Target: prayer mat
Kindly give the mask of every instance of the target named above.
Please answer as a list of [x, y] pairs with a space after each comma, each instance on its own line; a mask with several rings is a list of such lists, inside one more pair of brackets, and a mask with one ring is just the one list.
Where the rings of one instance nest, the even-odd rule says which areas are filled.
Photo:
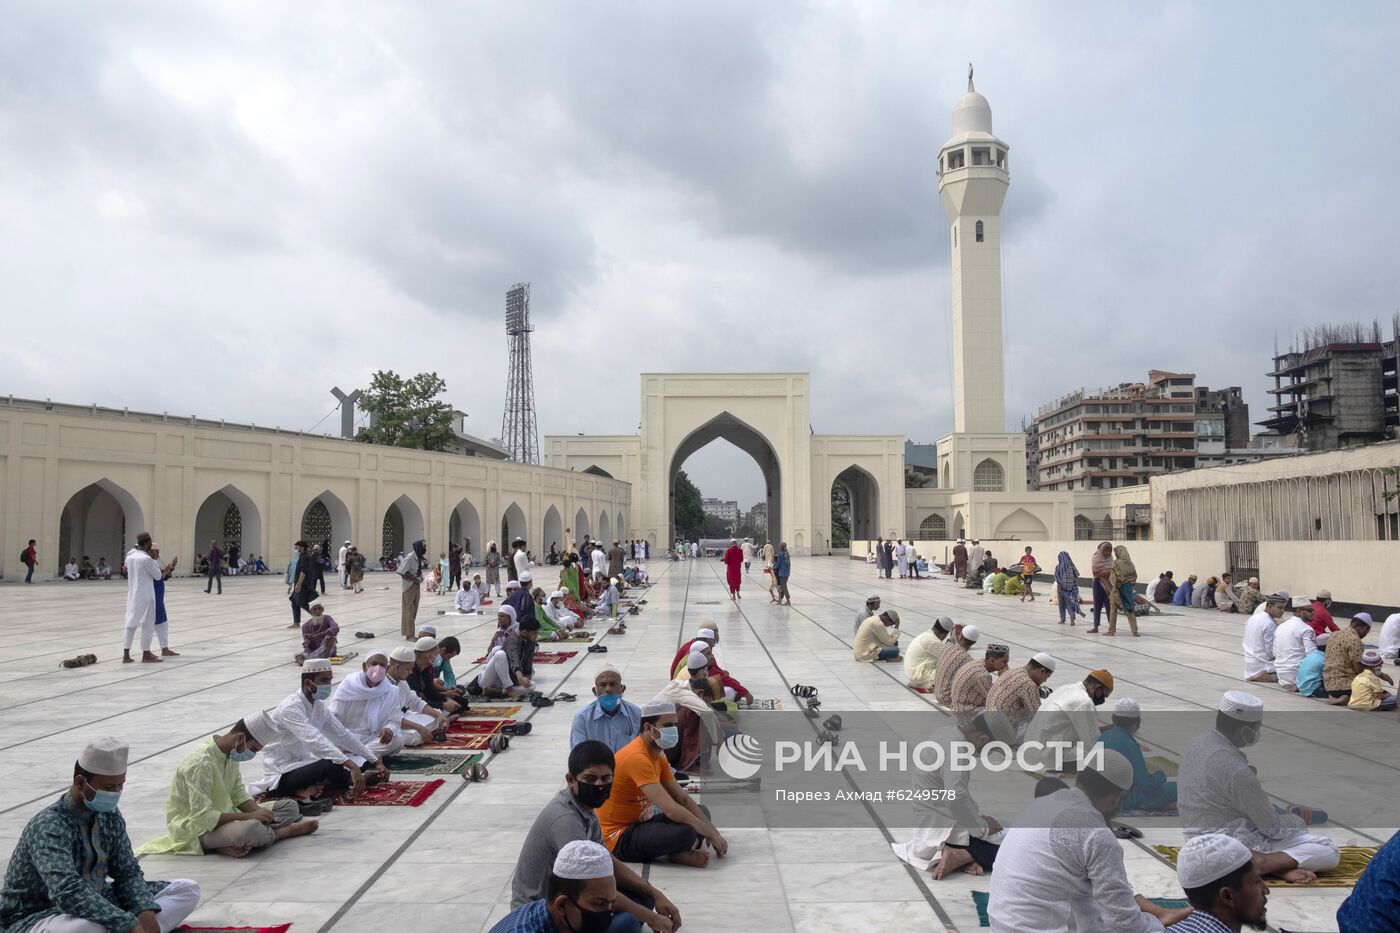
[[[1275, 878], [1265, 878], [1266, 885], [1272, 888], [1319, 887], [1352, 888], [1379, 849], [1375, 846], [1340, 846], [1341, 859], [1337, 868], [1328, 871], [1316, 872], [1317, 880], [1309, 885], [1298, 885]], [[1154, 844], [1153, 848], [1175, 866], [1179, 847]]]
[[[990, 922], [988, 912], [988, 905], [990, 896], [989, 892], [979, 891], [970, 892], [979, 917], [979, 927], [990, 927]], [[1148, 898], [1155, 904], [1166, 909], [1179, 909], [1189, 906], [1188, 901], [1184, 899], [1160, 898]]]
[[480, 753], [466, 754], [449, 754], [416, 753], [412, 754], [398, 754], [384, 757], [383, 762], [392, 774], [427, 775], [446, 774], [461, 774], [473, 765], [483, 760], [484, 756]]
[[[534, 657], [534, 664], [562, 664], [579, 653], [576, 651], [537, 651]], [[473, 663], [479, 665], [485, 663], [486, 657], [477, 658]]]
[[286, 933], [293, 924], [287, 923], [282, 925], [268, 926], [198, 926], [182, 925], [176, 929], [188, 933], [235, 933], [235, 931], [246, 931], [246, 933]]
[[1151, 756], [1145, 758], [1145, 764], [1149, 772], [1159, 770], [1165, 773], [1168, 777], [1173, 778], [1177, 777], [1179, 772], [1179, 767], [1178, 762], [1162, 756]]
[[783, 709], [783, 704], [781, 699], [764, 699], [754, 698], [747, 708], [735, 704], [737, 711], [743, 711], [746, 709], [752, 711], [775, 711]]
[[411, 782], [387, 781], [368, 788], [354, 799], [344, 795], [337, 795], [334, 799], [335, 806], [401, 806], [418, 807], [425, 801], [445, 782], [441, 779], [424, 782]]
[[489, 748], [490, 737], [497, 732], [505, 725], [514, 721], [507, 719], [480, 719], [467, 721], [459, 720], [450, 724], [448, 733], [444, 740], [433, 744], [432, 749], [473, 750], [484, 750]]
[[342, 655], [332, 656], [329, 660], [332, 665], [339, 665], [343, 664], [348, 660], [358, 656], [358, 652], [352, 651]]
[[498, 705], [483, 705], [479, 706], [473, 705], [461, 716], [469, 718], [489, 718], [512, 719], [523, 707], [519, 705], [502, 706]]

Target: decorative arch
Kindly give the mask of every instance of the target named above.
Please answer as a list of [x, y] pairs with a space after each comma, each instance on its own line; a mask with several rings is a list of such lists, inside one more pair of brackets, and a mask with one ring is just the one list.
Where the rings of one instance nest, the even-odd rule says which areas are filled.
[[962, 512], [960, 510], [954, 513], [952, 538], [957, 539], [966, 537], [966, 523]]
[[[229, 483], [207, 496], [197, 511], [194, 528], [194, 554], [207, 553], [210, 540], [217, 540], [224, 552], [229, 552], [236, 545], [242, 558], [248, 558], [264, 552], [266, 545], [263, 540], [260, 511], [253, 499], [236, 486]], [[345, 538], [333, 540], [333, 546]]]
[[616, 535], [620, 538], [629, 539], [631, 534], [627, 527], [623, 512], [616, 513], [615, 527], [614, 525]]
[[973, 490], [984, 492], [1000, 492], [1005, 491], [1005, 473], [1000, 463], [990, 458], [987, 458], [978, 463], [974, 469], [973, 476]]
[[[349, 510], [341, 499], [329, 490], [325, 490], [310, 501], [303, 511], [298, 537], [310, 544], [319, 544], [326, 540], [336, 541], [353, 540], [351, 519]], [[368, 550], [373, 547], [372, 541], [362, 545], [367, 557], [373, 559]]]
[[668, 540], [673, 541], [682, 531], [675, 528], [674, 513], [674, 481], [685, 462], [690, 456], [716, 440], [723, 439], [753, 458], [759, 467], [765, 481], [769, 540], [781, 540], [781, 464], [776, 450], [764, 433], [725, 410], [694, 429], [671, 452], [666, 471]]
[[920, 538], [924, 540], [942, 541], [948, 539], [947, 521], [942, 515], [935, 513], [927, 516], [922, 520], [919, 530]]
[[841, 486], [847, 491], [849, 505], [850, 540], [873, 540], [880, 536], [880, 490], [878, 480], [868, 471], [853, 463], [835, 477], [832, 487]]
[[565, 546], [562, 521], [559, 511], [555, 506], [551, 505], [546, 512], [543, 521], [543, 536], [534, 550], [539, 555], [547, 555], [551, 546], [562, 552]]
[[485, 542], [483, 538], [479, 511], [468, 498], [463, 498], [453, 510], [449, 518], [449, 542], [464, 546], [478, 562], [485, 554]]
[[594, 464], [584, 469], [583, 472], [586, 473], [612, 479], [614, 478], [611, 473]]
[[998, 523], [994, 536], [999, 539], [1044, 540], [1047, 536], [1047, 529], [1042, 521], [1023, 508], [1017, 508]]
[[500, 550], [503, 556], [509, 555], [511, 543], [514, 539], [519, 538], [525, 539], [527, 543], [527, 549], [533, 550], [538, 554], [538, 546], [531, 546], [529, 540], [529, 532], [524, 511], [516, 502], [512, 502], [503, 514], [501, 522], [501, 535]]
[[59, 552], [50, 556], [56, 573], [61, 572], [64, 561], [71, 555], [81, 560], [86, 554], [95, 565], [99, 557], [105, 557], [111, 566], [119, 569], [127, 551], [134, 546], [136, 534], [146, 529], [144, 514], [135, 497], [123, 487], [104, 477], [74, 492], [68, 500], [60, 517]]
[[573, 537], [576, 545], [581, 545], [587, 535], [591, 539], [592, 531], [588, 516], [584, 508], [580, 507], [575, 515], [573, 529]]
[[1091, 540], [1094, 538], [1095, 526], [1093, 521], [1087, 517], [1081, 514], [1077, 514], [1074, 519], [1074, 532], [1076, 540]]
[[393, 556], [408, 552], [413, 542], [424, 538], [424, 523], [422, 511], [408, 495], [404, 494], [391, 502], [385, 512], [381, 533], [383, 553]]
[[602, 511], [599, 520], [599, 538], [603, 543], [605, 547], [610, 546], [613, 536], [610, 517], [606, 511]]

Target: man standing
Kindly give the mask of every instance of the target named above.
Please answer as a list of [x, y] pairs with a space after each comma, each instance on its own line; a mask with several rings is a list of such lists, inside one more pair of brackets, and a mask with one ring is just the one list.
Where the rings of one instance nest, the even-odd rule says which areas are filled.
[[1089, 633], [1095, 633], [1099, 631], [1102, 615], [1109, 607], [1111, 603], [1110, 595], [1112, 588], [1111, 576], [1114, 562], [1112, 543], [1104, 540], [1097, 547], [1091, 559], [1093, 626]]
[[351, 544], [350, 540], [346, 540], [341, 547], [338, 553], [337, 570], [338, 568], [341, 589], [349, 589], [348, 578], [348, 571], [347, 560]]
[[743, 553], [735, 538], [731, 540], [723, 555], [723, 561], [726, 566], [726, 581], [732, 600], [739, 600], [740, 596], [740, 589], [742, 578], [740, 568], [743, 563]]
[[937, 701], [945, 706], [950, 705], [952, 684], [954, 678], [964, 665], [972, 662], [969, 652], [981, 635], [975, 625], [965, 625], [955, 637], [949, 640], [940, 653], [936, 666], [934, 692]]
[[622, 578], [626, 557], [618, 539], [614, 539], [611, 548], [607, 551], [608, 567], [608, 577]]
[[29, 539], [27, 546], [22, 552], [21, 561], [27, 568], [25, 583], [31, 583], [34, 570], [37, 564], [37, 560], [36, 539]]
[[895, 562], [894, 545], [892, 540], [885, 540], [883, 544], [883, 564], [886, 579], [891, 579]]
[[416, 618], [421, 596], [422, 581], [426, 568], [426, 543], [420, 539], [412, 543], [412, 554], [407, 557], [399, 569], [402, 585], [401, 610], [401, 636], [406, 639], [414, 639], [417, 631]]
[[449, 577], [447, 585], [449, 590], [453, 588], [461, 589], [462, 573], [462, 561], [463, 551], [461, 547], [454, 543], [449, 546]]
[[969, 553], [967, 548], [963, 539], [959, 538], [956, 543], [953, 549], [953, 554], [955, 573], [955, 580], [960, 581], [965, 580], [967, 573], [967, 568]]
[[972, 541], [972, 547], [969, 554], [970, 560], [969, 567], [975, 569], [983, 565], [987, 554], [986, 548], [981, 545], [979, 539], [975, 538]]
[[908, 575], [908, 551], [902, 539], [898, 539], [895, 549], [895, 554], [898, 571], [900, 579], [905, 579]]
[[619, 671], [611, 665], [604, 665], [595, 675], [593, 693], [596, 699], [578, 710], [573, 717], [570, 736], [570, 747], [576, 747], [582, 742], [593, 740], [601, 743], [615, 754], [641, 733], [641, 709], [623, 698], [625, 688]]
[[158, 562], [150, 553], [152, 546], [151, 536], [144, 531], [137, 534], [135, 547], [127, 553], [125, 558], [128, 580], [128, 594], [126, 607], [123, 646], [123, 663], [132, 663], [131, 650], [137, 628], [141, 629], [142, 663], [153, 663], [162, 660], [150, 650], [156, 621], [156, 600], [154, 583], [162, 577], [162, 570]]
[[791, 574], [791, 558], [785, 542], [780, 542], [773, 561], [773, 574], [776, 586], [776, 603], [791, 605], [790, 595], [787, 584]]
[[210, 593], [217, 582], [217, 594], [222, 595], [222, 563], [224, 555], [216, 540], [210, 542], [210, 549], [208, 555], [206, 594]]
[[744, 569], [745, 573], [750, 572], [751, 564], [755, 556], [755, 549], [753, 544], [750, 539], [746, 538], [742, 545]]
[[129, 754], [127, 745], [112, 737], [99, 737], [88, 743], [75, 764], [72, 784], [58, 800], [34, 816], [25, 827], [9, 862], [0, 896], [0, 929], [15, 933], [100, 933], [104, 930], [143, 933], [170, 933], [181, 925], [200, 902], [200, 885], [189, 880], [147, 882], [135, 857], [124, 820], [118, 806], [126, 778]]
[[509, 570], [509, 578], [521, 581], [521, 575], [528, 570], [530, 563], [526, 549], [527, 543], [524, 538], [515, 538], [512, 543], [511, 564]]
[[1245, 624], [1243, 638], [1244, 680], [1251, 682], [1277, 682], [1277, 676], [1274, 663], [1275, 651], [1276, 628], [1291, 597], [1285, 592], [1279, 592], [1268, 596], [1262, 605], [1253, 612]]

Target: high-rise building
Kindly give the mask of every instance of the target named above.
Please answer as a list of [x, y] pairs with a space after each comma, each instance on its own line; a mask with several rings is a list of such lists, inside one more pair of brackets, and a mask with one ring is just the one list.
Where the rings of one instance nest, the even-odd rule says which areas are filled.
[[722, 500], [715, 498], [703, 497], [701, 502], [704, 513], [725, 522], [736, 523], [739, 517], [739, 509], [738, 502], [733, 500]]
[[1296, 437], [1296, 446], [1313, 452], [1359, 445], [1395, 437], [1400, 421], [1400, 408], [1397, 404], [1397, 348], [1400, 344], [1394, 331], [1400, 330], [1399, 320], [1392, 326], [1392, 338], [1383, 342], [1379, 325], [1324, 325], [1305, 332], [1297, 346], [1274, 357], [1274, 387], [1268, 390], [1277, 402], [1268, 409], [1273, 416], [1258, 424], [1272, 433]]

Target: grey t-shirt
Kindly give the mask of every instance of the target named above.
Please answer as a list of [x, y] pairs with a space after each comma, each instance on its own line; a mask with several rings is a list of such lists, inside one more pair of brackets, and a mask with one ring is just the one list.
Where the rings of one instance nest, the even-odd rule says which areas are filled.
[[521, 849], [512, 883], [512, 909], [546, 896], [549, 878], [558, 851], [570, 841], [587, 840], [603, 845], [603, 839], [595, 812], [578, 804], [569, 788], [565, 787], [542, 809], [529, 831]]

